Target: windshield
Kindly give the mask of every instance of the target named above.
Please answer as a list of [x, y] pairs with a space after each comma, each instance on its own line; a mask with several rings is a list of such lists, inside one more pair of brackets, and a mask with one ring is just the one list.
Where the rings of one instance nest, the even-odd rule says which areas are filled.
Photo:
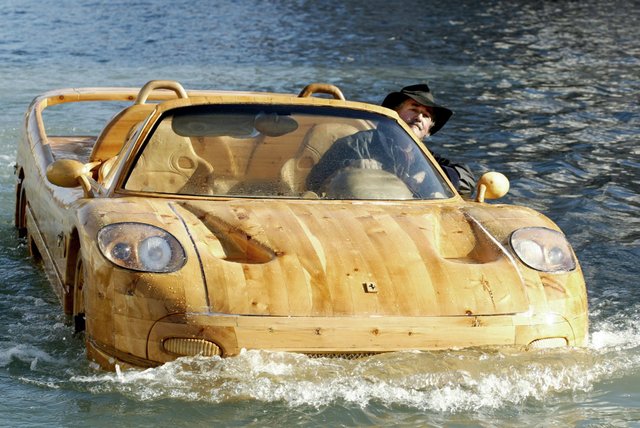
[[211, 105], [189, 107], [171, 110], [158, 122], [132, 166], [124, 188], [133, 191], [200, 196], [283, 198], [365, 199], [393, 200], [450, 198], [453, 193], [415, 142], [395, 121], [382, 115], [341, 108], [271, 105]]

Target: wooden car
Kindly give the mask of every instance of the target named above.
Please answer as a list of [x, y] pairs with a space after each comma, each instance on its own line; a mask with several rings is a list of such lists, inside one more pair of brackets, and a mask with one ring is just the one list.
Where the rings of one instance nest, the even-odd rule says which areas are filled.
[[[94, 88], [56, 90], [36, 97], [26, 113], [24, 137], [18, 148], [15, 223], [33, 255], [42, 260], [51, 283], [77, 330], [85, 332], [88, 357], [107, 369], [156, 366], [185, 355], [232, 356], [247, 348], [350, 358], [382, 352], [492, 346], [531, 348], [584, 345], [588, 335], [587, 298], [582, 272], [571, 247], [557, 226], [545, 216], [528, 208], [484, 202], [505, 195], [509, 181], [499, 173], [486, 173], [479, 181], [475, 201], [465, 200], [458, 194], [428, 150], [391, 109], [345, 100], [339, 89], [327, 84], [310, 84], [300, 94], [188, 91], [174, 81], [152, 81], [140, 89]], [[364, 162], [346, 161], [320, 187], [310, 188], [308, 176], [333, 143], [349, 135], [363, 132], [384, 135], [390, 150], [409, 147], [424, 173], [419, 186], [396, 170], [362, 167]], [[44, 112], [53, 105], [75, 103], [79, 114], [69, 120], [79, 124], [95, 103], [114, 102], [124, 106], [96, 136], [52, 136]]]

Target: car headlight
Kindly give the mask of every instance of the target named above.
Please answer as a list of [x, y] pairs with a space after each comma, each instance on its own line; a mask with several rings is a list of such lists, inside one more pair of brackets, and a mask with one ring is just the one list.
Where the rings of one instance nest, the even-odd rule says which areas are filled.
[[175, 237], [166, 231], [158, 227], [142, 223], [128, 222], [124, 223], [116, 223], [105, 226], [98, 232], [98, 243], [100, 250], [105, 257], [118, 266], [133, 270], [160, 273], [166, 273], [175, 271], [181, 268], [186, 262], [186, 256], [183, 248]]
[[511, 246], [516, 254], [523, 263], [530, 267], [539, 271], [548, 272], [568, 272], [576, 269], [576, 262], [571, 249], [570, 245], [563, 234], [557, 231], [542, 227], [528, 227], [514, 231], [511, 236], [510, 240]]

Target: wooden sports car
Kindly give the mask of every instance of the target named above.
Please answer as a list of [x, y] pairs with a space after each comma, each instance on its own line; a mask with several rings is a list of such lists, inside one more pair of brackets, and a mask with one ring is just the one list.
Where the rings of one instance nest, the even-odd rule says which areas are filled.
[[[465, 200], [457, 193], [428, 150], [393, 111], [373, 105], [346, 101], [338, 88], [325, 84], [309, 84], [299, 95], [216, 91], [186, 91], [174, 81], [152, 81], [140, 89], [94, 88], [56, 90], [36, 97], [26, 113], [24, 137], [18, 148], [15, 223], [34, 257], [43, 260], [48, 277], [77, 330], [84, 331], [89, 358], [106, 368], [155, 366], [182, 356], [232, 356], [247, 348], [351, 358], [380, 352], [488, 346], [543, 347], [584, 345], [588, 334], [587, 297], [581, 269], [567, 240], [551, 220], [528, 208], [483, 202], [506, 194], [509, 181], [499, 173], [486, 173], [479, 181], [475, 201]], [[331, 145], [340, 138], [362, 132], [383, 135], [390, 153], [412, 151], [403, 162], [418, 162], [423, 180], [418, 183], [398, 169], [364, 168], [365, 162], [345, 162], [319, 187], [310, 187], [307, 177]], [[64, 119], [78, 124], [93, 111], [92, 103], [118, 103], [123, 107], [97, 135], [54, 136], [44, 114], [52, 107], [72, 103], [78, 108]]]

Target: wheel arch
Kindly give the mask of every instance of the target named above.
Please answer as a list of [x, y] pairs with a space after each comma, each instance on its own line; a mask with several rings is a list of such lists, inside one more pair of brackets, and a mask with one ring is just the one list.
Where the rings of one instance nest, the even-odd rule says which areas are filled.
[[78, 268], [78, 263], [82, 259], [80, 238], [76, 227], [70, 232], [67, 250], [67, 256], [65, 282], [67, 292], [63, 304], [65, 313], [74, 316], [80, 311], [74, 310], [76, 292], [75, 288], [77, 283]]
[[27, 202], [25, 190], [23, 184], [25, 176], [23, 168], [17, 168], [16, 173], [17, 177], [16, 181], [15, 196], [15, 201], [14, 224], [20, 237], [25, 237], [27, 233], [26, 222], [26, 208]]

